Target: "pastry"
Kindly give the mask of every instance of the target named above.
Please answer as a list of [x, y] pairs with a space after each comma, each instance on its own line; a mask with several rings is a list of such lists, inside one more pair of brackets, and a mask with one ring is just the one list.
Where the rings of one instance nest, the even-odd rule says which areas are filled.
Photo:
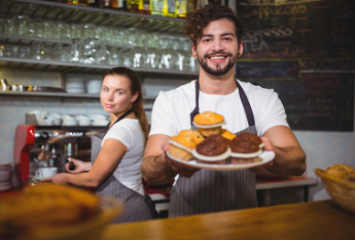
[[194, 124], [197, 126], [198, 130], [203, 136], [208, 137], [215, 134], [220, 134], [221, 132], [221, 127], [224, 123], [224, 118], [222, 115], [209, 111], [205, 111], [205, 112], [198, 114], [197, 113], [193, 119]]
[[241, 133], [237, 134], [238, 139], [243, 140], [249, 140], [257, 144], [262, 148], [264, 145], [261, 139], [256, 135], [252, 133], [242, 132], [244, 133]]
[[179, 132], [179, 135], [187, 135], [191, 137], [196, 143], [197, 144], [201, 143], [204, 139], [204, 137], [200, 134], [201, 133], [197, 131], [192, 129], [187, 129], [189, 130], [183, 130]]
[[192, 154], [191, 152], [196, 146], [197, 145], [193, 138], [188, 135], [176, 135], [178, 136], [174, 136], [169, 140], [170, 144], [168, 152], [169, 152], [169, 155], [176, 159], [181, 160], [187, 161], [191, 159], [192, 158]]
[[250, 139], [244, 138], [239, 138], [238, 134], [237, 137], [232, 140], [231, 148], [231, 152], [232, 151], [230, 160], [232, 164], [248, 163], [255, 162], [259, 161], [260, 160], [256, 157], [262, 152], [258, 144], [254, 142]]
[[211, 135], [211, 136], [205, 139], [204, 141], [197, 145], [195, 150], [194, 151], [194, 155], [198, 161], [199, 162], [205, 163], [220, 164], [224, 164], [226, 159], [229, 157], [230, 151], [230, 141], [219, 135]]
[[225, 129], [221, 129], [221, 136], [229, 140], [233, 140], [236, 136], [236, 134], [232, 133], [229, 131]]

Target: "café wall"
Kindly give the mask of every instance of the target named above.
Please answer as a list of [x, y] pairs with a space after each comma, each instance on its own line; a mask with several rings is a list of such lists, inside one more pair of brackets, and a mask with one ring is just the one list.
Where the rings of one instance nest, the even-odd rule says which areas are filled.
[[[14, 135], [16, 126], [25, 122], [25, 113], [39, 109], [62, 114], [105, 114], [98, 100], [49, 98], [41, 97], [0, 96], [0, 164], [5, 163], [13, 163], [13, 155]], [[355, 139], [355, 132], [339, 132], [293, 131], [307, 155], [307, 170], [304, 176], [315, 177], [314, 170], [316, 168], [326, 169], [330, 165], [338, 163], [345, 163], [350, 165], [355, 169], [355, 149], [354, 145]], [[61, 87], [61, 77], [59, 73], [47, 72], [12, 71], [5, 69], [0, 69], [0, 78], [6, 78], [10, 83], [14, 83], [26, 85], [35, 85], [44, 86]], [[310, 188], [310, 200], [320, 200], [330, 198], [319, 180], [318, 185]], [[165, 90], [172, 87], [171, 82], [155, 81], [160, 85], [160, 89]], [[155, 94], [157, 90], [156, 85], [154, 88]], [[149, 92], [145, 94], [149, 95]]]

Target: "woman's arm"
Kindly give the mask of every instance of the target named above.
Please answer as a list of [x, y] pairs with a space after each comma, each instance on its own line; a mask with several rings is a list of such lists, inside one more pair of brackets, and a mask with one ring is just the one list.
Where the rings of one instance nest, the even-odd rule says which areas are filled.
[[109, 138], [105, 140], [104, 144], [94, 164], [89, 172], [84, 173], [74, 174], [64, 173], [58, 174], [50, 178], [44, 179], [41, 181], [46, 181], [50, 180], [54, 183], [61, 184], [71, 184], [79, 186], [90, 187], [95, 187], [99, 186], [104, 179], [111, 173], [116, 169], [126, 151], [128, 150], [126, 146], [118, 140]]

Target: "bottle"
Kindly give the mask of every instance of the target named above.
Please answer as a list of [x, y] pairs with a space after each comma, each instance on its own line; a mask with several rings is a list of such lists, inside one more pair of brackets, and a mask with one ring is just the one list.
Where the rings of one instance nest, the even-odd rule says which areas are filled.
[[175, 9], [176, 13], [176, 17], [179, 18], [185, 18], [187, 13], [187, 0], [177, 0], [176, 3], [176, 7]]
[[192, 12], [196, 9], [196, 0], [187, 0], [187, 13]]
[[150, 4], [153, 3], [149, 0], [139, 0], [139, 13], [147, 14], [151, 14], [152, 5]]
[[100, 8], [110, 8], [111, 6], [111, 0], [101, 0], [100, 3]]
[[152, 10], [151, 14], [154, 15], [161, 15], [162, 17], [163, 13], [164, 0], [151, 0], [152, 4]]
[[87, 0], [87, 4], [90, 6], [95, 7], [100, 7], [100, 1], [102, 0]]
[[163, 16], [168, 17], [176, 17], [176, 0], [164, 0], [163, 11]]
[[128, 4], [127, 7], [129, 12], [138, 13], [139, 13], [139, 1], [137, 0], [128, 0]]
[[127, 9], [127, 1], [125, 0], [111, 0], [111, 6], [113, 9], [122, 10], [126, 11]]

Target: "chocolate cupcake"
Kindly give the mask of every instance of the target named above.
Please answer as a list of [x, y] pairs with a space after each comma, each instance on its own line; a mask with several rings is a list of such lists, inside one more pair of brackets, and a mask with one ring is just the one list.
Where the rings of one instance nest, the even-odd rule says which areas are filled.
[[238, 138], [239, 134], [235, 139], [232, 140], [231, 149], [231, 156], [230, 160], [231, 164], [250, 163], [259, 161], [258, 160], [257, 156], [259, 156], [262, 152], [258, 144], [246, 138]]
[[241, 133], [237, 135], [237, 138], [241, 140], [249, 140], [259, 145], [260, 148], [263, 148], [264, 146], [264, 144], [260, 138], [256, 135], [252, 133], [248, 133], [244, 132], [245, 133]]
[[211, 135], [211, 136], [205, 139], [204, 141], [197, 145], [193, 152], [194, 157], [197, 159], [197, 162], [213, 164], [224, 164], [227, 158], [229, 157], [230, 153], [230, 141], [219, 135]]

